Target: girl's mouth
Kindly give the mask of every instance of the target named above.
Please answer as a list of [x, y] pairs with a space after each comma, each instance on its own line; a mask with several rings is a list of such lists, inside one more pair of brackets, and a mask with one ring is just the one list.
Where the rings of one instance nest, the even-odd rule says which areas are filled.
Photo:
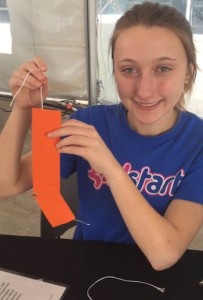
[[149, 103], [141, 102], [137, 102], [137, 101], [135, 102], [137, 106], [143, 109], [148, 110], [154, 109], [156, 107], [164, 100], [162, 98], [161, 100]]

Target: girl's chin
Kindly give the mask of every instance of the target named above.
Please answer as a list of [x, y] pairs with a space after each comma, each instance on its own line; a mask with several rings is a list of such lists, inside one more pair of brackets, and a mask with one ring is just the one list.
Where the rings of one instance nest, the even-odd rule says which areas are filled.
[[166, 131], [173, 127], [176, 121], [177, 117], [177, 114], [174, 110], [173, 114], [161, 113], [157, 111], [156, 114], [152, 113], [138, 113], [138, 111], [131, 113], [128, 111], [127, 117], [129, 124], [131, 128], [142, 134], [156, 135]]
[[145, 125], [150, 125], [157, 122], [161, 119], [161, 115], [156, 112], [156, 114], [148, 111], [146, 114], [146, 112], [142, 112], [138, 111], [137, 110], [133, 112], [129, 112], [129, 109], [128, 111], [128, 120], [134, 123], [139, 123]]

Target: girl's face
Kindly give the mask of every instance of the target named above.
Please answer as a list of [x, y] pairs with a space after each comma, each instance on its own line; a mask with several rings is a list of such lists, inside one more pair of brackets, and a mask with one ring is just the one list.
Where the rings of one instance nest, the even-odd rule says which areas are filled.
[[184, 48], [178, 36], [169, 29], [155, 26], [149, 28], [142, 26], [135, 26], [120, 32], [116, 41], [114, 55], [114, 72], [118, 91], [121, 101], [128, 111], [127, 115], [130, 126], [139, 133], [145, 135], [157, 135], [171, 128], [174, 124], [176, 120], [177, 114], [174, 108], [178, 102], [183, 92], [185, 82], [189, 76], [187, 58]]

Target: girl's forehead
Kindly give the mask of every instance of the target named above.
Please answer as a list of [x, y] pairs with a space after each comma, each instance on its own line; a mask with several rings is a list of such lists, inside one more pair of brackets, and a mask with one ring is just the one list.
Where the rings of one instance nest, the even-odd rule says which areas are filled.
[[148, 27], [137, 25], [138, 26], [134, 26], [121, 30], [119, 33], [117, 37], [117, 41], [122, 41], [126, 42], [131, 43], [139, 41], [144, 41], [149, 43], [153, 43], [153, 41], [158, 41], [161, 39], [168, 40], [169, 38], [169, 42], [173, 42], [176, 41], [177, 43], [181, 42], [179, 38], [173, 30], [163, 27], [156, 26]]
[[114, 51], [114, 55], [119, 59], [124, 56], [137, 56], [144, 57], [145, 55], [153, 57], [156, 56], [172, 56], [177, 57], [186, 55], [184, 47], [181, 41], [177, 35], [171, 30], [167, 28], [155, 26], [153, 27], [135, 26], [127, 29], [122, 30], [119, 34], [116, 41]]

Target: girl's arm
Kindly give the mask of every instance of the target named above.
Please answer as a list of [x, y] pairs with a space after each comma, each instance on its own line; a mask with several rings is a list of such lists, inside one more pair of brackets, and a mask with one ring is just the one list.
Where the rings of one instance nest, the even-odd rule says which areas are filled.
[[174, 264], [182, 255], [200, 228], [203, 222], [203, 205], [198, 204], [182, 200], [173, 200], [166, 212], [165, 216], [162, 216], [153, 209], [140, 192], [130, 178], [105, 144], [97, 132], [94, 127], [79, 121], [72, 119], [63, 123], [62, 128], [56, 130], [49, 134], [50, 137], [65, 137], [56, 145], [60, 152], [78, 155], [87, 160], [92, 168], [97, 172], [105, 176], [106, 179], [115, 201], [126, 224], [133, 238], [155, 269], [160, 270], [167, 268]]
[[[39, 89], [42, 85], [43, 93], [43, 97], [46, 97], [48, 89], [47, 84], [47, 79], [44, 74], [46, 70], [46, 66], [40, 58], [35, 58], [35, 60], [24, 63], [26, 64], [21, 65], [19, 69], [13, 73], [9, 83], [13, 96], [17, 95], [14, 102], [12, 111], [0, 135], [0, 198], [12, 196], [20, 193], [32, 187], [31, 155], [31, 153], [22, 156], [22, 151], [25, 138], [31, 123], [31, 110], [33, 106], [38, 106], [40, 103], [40, 94]], [[20, 89], [28, 73], [30, 73], [21, 90]], [[21, 91], [17, 94], [19, 90]]]

